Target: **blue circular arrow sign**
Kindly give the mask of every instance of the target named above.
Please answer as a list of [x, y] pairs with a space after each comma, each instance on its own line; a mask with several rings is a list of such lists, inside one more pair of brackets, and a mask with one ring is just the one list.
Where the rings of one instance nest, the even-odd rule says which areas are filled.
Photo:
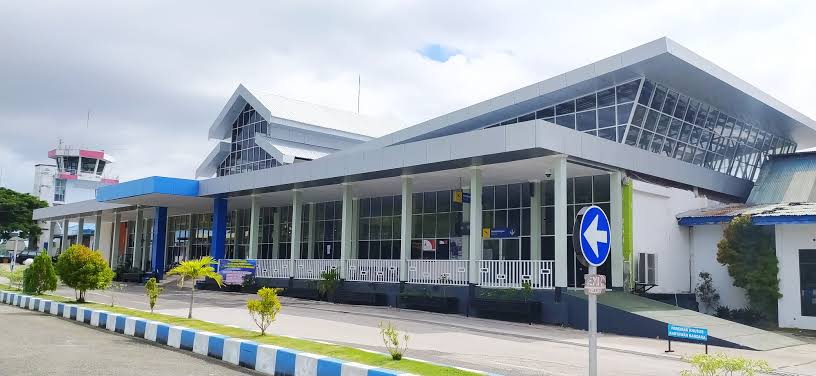
[[590, 265], [598, 267], [603, 264], [609, 256], [610, 247], [611, 233], [608, 218], [602, 209], [597, 206], [593, 205], [582, 209], [580, 213], [582, 216], [580, 226], [580, 246], [582, 255]]

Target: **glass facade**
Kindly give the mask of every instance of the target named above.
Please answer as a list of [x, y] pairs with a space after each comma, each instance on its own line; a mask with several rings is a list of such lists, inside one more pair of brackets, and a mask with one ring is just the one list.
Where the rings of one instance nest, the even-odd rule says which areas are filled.
[[530, 213], [531, 183], [517, 183], [516, 184], [502, 185], [483, 187], [482, 194], [482, 228], [498, 229], [505, 228], [510, 230], [513, 235], [500, 238], [489, 238], [483, 240], [483, 260], [530, 260], [531, 255], [530, 232]]
[[249, 245], [250, 213], [250, 209], [238, 209], [230, 211], [227, 221], [225, 248], [225, 252], [226, 258], [233, 259], [243, 259], [247, 258]]
[[186, 260], [187, 248], [190, 241], [190, 222], [191, 216], [187, 215], [177, 216], [168, 217], [167, 223], [166, 258], [166, 264], [169, 266], [180, 262]]
[[[412, 197], [412, 230], [411, 259], [462, 259], [462, 232], [463, 212], [462, 203], [453, 202], [453, 189], [433, 192], [414, 193]], [[397, 257], [400, 251], [396, 251]]]
[[[312, 258], [319, 259], [340, 259], [341, 235], [342, 201], [333, 201], [312, 204], [315, 208], [315, 228], [314, 245], [315, 253]], [[304, 205], [302, 228], [302, 249], [308, 250], [309, 210], [309, 205]], [[308, 258], [308, 252], [301, 252], [302, 258]]]
[[753, 122], [746, 121], [649, 79], [637, 79], [584, 95], [516, 117], [490, 125], [485, 128], [511, 125], [519, 122], [540, 119], [572, 129], [650, 151], [744, 179], [756, 180], [761, 165], [769, 155], [795, 152], [796, 144], [782, 137], [772, 134]]
[[364, 198], [359, 199], [358, 252], [358, 258], [365, 259], [399, 259], [401, 252], [401, 211], [402, 205], [401, 196], [384, 196], [386, 197]]
[[199, 259], [204, 256], [210, 255], [212, 232], [212, 214], [194, 214], [191, 216], [192, 222], [192, 232], [190, 259]]
[[280, 165], [280, 163], [273, 158], [255, 143], [254, 138], [256, 133], [264, 134], [268, 134], [269, 126], [267, 122], [247, 103], [243, 110], [237, 117], [232, 125], [231, 136], [231, 147], [229, 155], [220, 164], [217, 171], [217, 176], [224, 176], [239, 173], [264, 169]]

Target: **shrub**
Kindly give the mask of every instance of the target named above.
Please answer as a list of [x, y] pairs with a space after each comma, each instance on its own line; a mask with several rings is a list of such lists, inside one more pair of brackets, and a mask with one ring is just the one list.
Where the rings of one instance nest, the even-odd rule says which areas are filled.
[[38, 295], [46, 291], [51, 291], [56, 290], [57, 284], [57, 276], [54, 267], [50, 258], [44, 250], [42, 253], [34, 258], [31, 266], [26, 269], [24, 273], [23, 290], [24, 292]]
[[711, 309], [716, 309], [719, 305], [720, 295], [714, 286], [710, 273], [706, 272], [700, 272], [699, 277], [701, 281], [696, 285], [695, 294], [700, 302], [704, 304], [706, 313]]
[[151, 277], [145, 285], [145, 292], [149, 302], [150, 312], [153, 313], [155, 305], [158, 299], [159, 295], [163, 292], [163, 288], [159, 286], [155, 277]]
[[715, 316], [723, 319], [730, 320], [731, 318], [731, 310], [729, 307], [725, 306], [718, 306], [715, 312]]
[[332, 300], [339, 283], [339, 274], [337, 269], [329, 269], [331, 270], [321, 272], [318, 287], [319, 294], [326, 297], [327, 300]]
[[281, 305], [279, 300], [277, 294], [281, 289], [270, 288], [264, 287], [259, 290], [257, 294], [260, 299], [251, 299], [247, 301], [247, 308], [253, 320], [260, 329], [262, 337], [264, 335], [267, 329], [275, 319], [277, 314], [281, 309]]
[[408, 347], [409, 335], [406, 333], [401, 335], [401, 334], [393, 324], [389, 322], [387, 325], [382, 323], [379, 326], [381, 335], [385, 346], [393, 360], [401, 360]]
[[726, 266], [730, 276], [734, 279], [734, 285], [745, 289], [750, 303], [752, 307], [762, 312], [769, 318], [776, 318], [778, 299], [782, 297], [779, 291], [778, 262], [775, 252], [773, 230], [772, 226], [754, 226], [748, 216], [734, 218], [725, 228], [723, 238], [717, 245], [717, 261]]
[[[211, 266], [217, 262], [210, 256], [205, 256], [198, 260], [187, 260], [182, 262], [177, 266], [170, 270], [167, 275], [179, 275], [179, 286], [183, 287], [186, 279], [194, 280], [201, 278], [211, 278], [217, 283], [219, 287], [223, 285], [221, 275], [216, 272], [215, 268]], [[194, 299], [195, 283], [191, 285], [191, 294], [188, 314], [188, 318], [192, 318], [192, 311]]]
[[762, 360], [754, 360], [737, 357], [732, 358], [722, 353], [715, 354], [717, 355], [701, 354], [695, 355], [687, 359], [695, 368], [693, 371], [689, 370], [680, 371], [682, 376], [706, 376], [729, 375], [735, 375], [752, 376], [758, 374], [771, 372], [772, 370], [766, 361]]
[[74, 289], [77, 297], [77, 302], [85, 302], [85, 294], [87, 290], [103, 289], [108, 287], [112, 281], [114, 274], [103, 258], [100, 253], [82, 245], [75, 244], [71, 246], [60, 255], [56, 267], [57, 274], [64, 284]]

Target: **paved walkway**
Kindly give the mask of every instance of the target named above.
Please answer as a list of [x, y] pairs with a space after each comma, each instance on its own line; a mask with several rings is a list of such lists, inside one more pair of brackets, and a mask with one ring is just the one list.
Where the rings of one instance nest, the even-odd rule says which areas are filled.
[[193, 355], [189, 352], [174, 351], [152, 345], [145, 341], [114, 334], [108, 331], [93, 328], [68, 320], [3, 304], [0, 309], [0, 375], [9, 376], [74, 376], [78, 375], [99, 376], [145, 376], [213, 375], [226, 376], [253, 375], [258, 373], [226, 365], [222, 362]]
[[[586, 371], [586, 332], [577, 330], [543, 325], [529, 325], [382, 307], [352, 306], [282, 297], [283, 310], [271, 328], [272, 333], [348, 345], [376, 351], [384, 351], [377, 327], [381, 322], [390, 321], [412, 335], [408, 356], [435, 362], [482, 370], [507, 375], [583, 375]], [[605, 334], [599, 337], [601, 375], [672, 375], [688, 367], [679, 358], [684, 355], [702, 352], [703, 346], [687, 344], [672, 344], [677, 353], [665, 355], [665, 341]], [[257, 330], [246, 311], [245, 302], [251, 295], [233, 293], [202, 291], [197, 293], [193, 314], [194, 318]], [[715, 348], [710, 350], [767, 360], [779, 371], [794, 375], [816, 375], [816, 344], [803, 344], [769, 351], [750, 351]], [[186, 317], [190, 290], [180, 290], [173, 284], [168, 284], [158, 303], [157, 312]], [[142, 286], [134, 285], [115, 295], [116, 304], [137, 309], [148, 309]], [[110, 303], [110, 294], [90, 292], [87, 298], [102, 303]], [[58, 294], [71, 297], [74, 291], [62, 288]]]

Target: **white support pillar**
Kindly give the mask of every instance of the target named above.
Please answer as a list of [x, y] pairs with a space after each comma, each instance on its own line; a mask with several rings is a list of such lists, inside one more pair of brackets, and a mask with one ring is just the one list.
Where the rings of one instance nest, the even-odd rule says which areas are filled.
[[66, 250], [68, 246], [68, 230], [70, 223], [68, 218], [64, 218], [62, 222], [62, 236], [59, 249], [60, 253]]
[[555, 203], [554, 212], [554, 217], [555, 271], [555, 287], [567, 287], [568, 265], [568, 258], [573, 256], [567, 254], [568, 247], [567, 242], [567, 166], [566, 157], [559, 157], [556, 161], [553, 169], [554, 189], [554, 199]]
[[280, 254], [279, 250], [280, 248], [281, 214], [281, 208], [277, 207], [279, 208], [275, 208], [273, 215], [273, 231], [272, 238], [273, 236], [272, 253], [271, 258], [278, 259], [280, 258]]
[[152, 240], [152, 219], [144, 218], [142, 225], [142, 234], [144, 238], [141, 245], [142, 246], [141, 255], [140, 265], [142, 270], [149, 271], [149, 267], [147, 265], [147, 259], [150, 254], [150, 248], [149, 244]]
[[348, 259], [351, 254], [352, 242], [352, 221], [354, 221], [353, 210], [353, 201], [352, 188], [351, 184], [345, 183], [342, 186], [342, 201], [341, 224], [341, 258], [340, 278], [345, 280], [345, 268], [342, 264]]
[[260, 211], [260, 205], [256, 196], [254, 194], [251, 198], [250, 220], [249, 231], [249, 247], [247, 255], [247, 259], [256, 259], [258, 254], [259, 227]]
[[136, 217], [134, 230], [134, 234], [132, 260], [132, 267], [142, 269], [141, 261], [142, 245], [142, 237], [144, 229], [144, 213], [142, 208], [137, 207], [136, 212]]
[[94, 232], [93, 249], [99, 252], [100, 248], [101, 240], [102, 216], [98, 214], [95, 218], [95, 227]]
[[[313, 259], [317, 258], [315, 254], [315, 248], [316, 214], [316, 203], [309, 203], [308, 224], [308, 258]], [[320, 258], [323, 258], [322, 254]]]
[[290, 260], [290, 266], [289, 270], [290, 274], [290, 278], [294, 278], [295, 266], [295, 260], [300, 258], [301, 232], [302, 204], [302, 192], [298, 190], [293, 190], [292, 219], [291, 227], [292, 229], [291, 245]]
[[111, 267], [116, 268], [120, 264], [119, 255], [119, 242], [121, 235], [120, 231], [121, 213], [117, 212], [114, 214], [112, 234], [112, 239], [110, 247], [110, 257]]
[[193, 233], [193, 214], [189, 214], [188, 218], [187, 241], [186, 245], [185, 250], [184, 260], [190, 260], [193, 240], [195, 237]]
[[409, 176], [403, 176], [402, 180], [401, 197], [401, 233], [400, 238], [401, 242], [400, 257], [400, 281], [405, 282], [408, 280], [408, 261], [411, 257], [412, 222], [412, 210], [413, 178]]
[[56, 224], [57, 222], [53, 220], [52, 220], [50, 221], [49, 222], [49, 227], [47, 239], [48, 245], [47, 244], [47, 249], [49, 256], [53, 256], [55, 255], [57, 250], [54, 249], [53, 241], [56, 228]]
[[614, 171], [610, 173], [610, 211], [609, 216], [611, 231], [611, 286], [614, 288], [622, 288], [624, 283], [623, 278], [623, 266], [624, 262], [623, 257], [623, 216], [622, 193], [622, 174], [618, 171]]
[[81, 245], [82, 243], [83, 245], [84, 235], [84, 218], [80, 216], [78, 219], [77, 234], [77, 238], [76, 243]]
[[360, 206], [359, 198], [352, 198], [352, 224], [351, 235], [352, 242], [349, 255], [347, 256], [351, 259], [355, 259], [359, 258], [359, 215], [360, 211], [359, 204]]
[[469, 186], [471, 191], [470, 214], [469, 257], [469, 283], [474, 284], [479, 284], [478, 262], [482, 257], [483, 242], [482, 235], [482, 174], [481, 170], [477, 168], [470, 169], [470, 182]]
[[542, 196], [541, 187], [541, 183], [539, 180], [531, 181], [531, 191], [532, 195], [530, 201], [531, 210], [530, 211], [530, 223], [531, 245], [531, 253], [530, 251], [531, 260], [541, 260], [542, 256], [541, 243], [541, 200]]

